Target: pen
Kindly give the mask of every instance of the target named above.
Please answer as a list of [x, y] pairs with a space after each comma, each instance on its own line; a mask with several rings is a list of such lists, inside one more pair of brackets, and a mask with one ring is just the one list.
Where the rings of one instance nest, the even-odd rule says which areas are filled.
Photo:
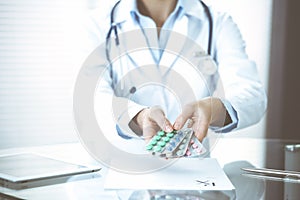
[[247, 172], [249, 172], [257, 174], [262, 174], [272, 176], [277, 176], [285, 178], [289, 178], [300, 179], [300, 172], [295, 171], [283, 170], [272, 169], [264, 168], [240, 168], [243, 170]]

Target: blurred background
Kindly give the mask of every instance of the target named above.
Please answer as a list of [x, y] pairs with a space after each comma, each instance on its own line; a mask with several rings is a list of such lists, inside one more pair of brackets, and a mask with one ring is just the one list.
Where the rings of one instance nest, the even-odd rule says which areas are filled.
[[[78, 30], [79, 25], [89, 13], [97, 8], [108, 10], [113, 5], [114, 1], [94, 0], [79, 0], [75, 1], [67, 0], [0, 0], [0, 148], [6, 148], [30, 146], [76, 142], [78, 139], [73, 118], [72, 100], [74, 83], [80, 66], [79, 56], [77, 51], [80, 41]], [[260, 123], [248, 128], [230, 133], [226, 137], [278, 138], [285, 139], [300, 139], [298, 128], [300, 108], [299, 104], [300, 98], [300, 68], [298, 58], [299, 34], [299, 2], [291, 0], [207, 0], [206, 2], [214, 6], [219, 10], [229, 12], [239, 27], [246, 42], [249, 57], [257, 63], [261, 79], [268, 94], [268, 108], [265, 116]]]

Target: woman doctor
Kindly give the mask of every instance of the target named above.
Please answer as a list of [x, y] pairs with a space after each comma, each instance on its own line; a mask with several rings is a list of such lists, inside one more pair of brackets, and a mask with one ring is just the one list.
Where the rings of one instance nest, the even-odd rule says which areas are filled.
[[[115, 7], [113, 11], [104, 16], [99, 13], [93, 16], [93, 22], [89, 30], [95, 44], [104, 43], [106, 38], [106, 59], [113, 63], [104, 74], [98, 92], [101, 96], [101, 109], [112, 109], [116, 120], [116, 125], [119, 135], [126, 138], [130, 136], [117, 120], [127, 112], [127, 126], [136, 134], [148, 140], [161, 129], [167, 132], [181, 129], [188, 121], [188, 126], [192, 128], [197, 138], [201, 141], [206, 137], [209, 128], [217, 132], [227, 132], [252, 125], [260, 120], [266, 110], [266, 95], [258, 76], [255, 64], [248, 59], [245, 50], [245, 44], [236, 25], [228, 15], [214, 11], [198, 0], [121, 0]], [[176, 63], [176, 59], [165, 59], [171, 60], [169, 64], [162, 65], [167, 47], [178, 42], [170, 39], [173, 33], [178, 33], [187, 37], [204, 48], [209, 45], [209, 53], [217, 65], [217, 70], [211, 74], [204, 84], [193, 75], [189, 76], [188, 71], [181, 71], [184, 66]], [[158, 68], [148, 66], [169, 67], [179, 73], [183, 72], [187, 75], [189, 83], [194, 84], [192, 89], [195, 93], [193, 97], [178, 101], [176, 97], [181, 95], [166, 91], [162, 86], [167, 83], [155, 84], [148, 87], [142, 84], [144, 86], [135, 85], [140, 79], [152, 81], [148, 76], [153, 76], [156, 72], [144, 70]], [[128, 47], [131, 43], [136, 45], [138, 39], [145, 45], [158, 47], [130, 54], [124, 50], [121, 58], [117, 61], [112, 60], [113, 48], [118, 45]], [[224, 97], [215, 97], [205, 90], [213, 88], [218, 80], [222, 81], [224, 93]], [[137, 31], [133, 34], [136, 39], [124, 39], [123, 35], [131, 31]], [[190, 74], [195, 73], [190, 70]]]

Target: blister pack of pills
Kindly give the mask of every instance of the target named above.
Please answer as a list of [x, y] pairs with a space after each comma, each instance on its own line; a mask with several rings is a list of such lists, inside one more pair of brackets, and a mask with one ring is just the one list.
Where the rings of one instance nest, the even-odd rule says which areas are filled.
[[146, 146], [147, 151], [151, 152], [152, 154], [157, 156], [169, 158], [188, 157], [198, 157], [202, 155], [206, 152], [205, 148], [201, 143], [194, 135], [192, 129], [188, 128], [184, 128], [184, 129], [167, 133], [163, 131], [158, 131], [156, 135], [154, 136]]

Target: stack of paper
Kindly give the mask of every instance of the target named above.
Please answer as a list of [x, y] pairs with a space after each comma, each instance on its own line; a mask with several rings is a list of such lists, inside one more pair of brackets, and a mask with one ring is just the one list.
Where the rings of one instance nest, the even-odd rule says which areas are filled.
[[234, 187], [220, 166], [216, 159], [210, 158], [198, 159], [200, 158], [183, 158], [179, 159], [171, 165], [157, 171], [149, 173], [141, 174], [128, 174], [120, 172], [110, 169], [108, 173], [106, 178], [105, 189], [118, 189], [141, 190], [234, 190]]

